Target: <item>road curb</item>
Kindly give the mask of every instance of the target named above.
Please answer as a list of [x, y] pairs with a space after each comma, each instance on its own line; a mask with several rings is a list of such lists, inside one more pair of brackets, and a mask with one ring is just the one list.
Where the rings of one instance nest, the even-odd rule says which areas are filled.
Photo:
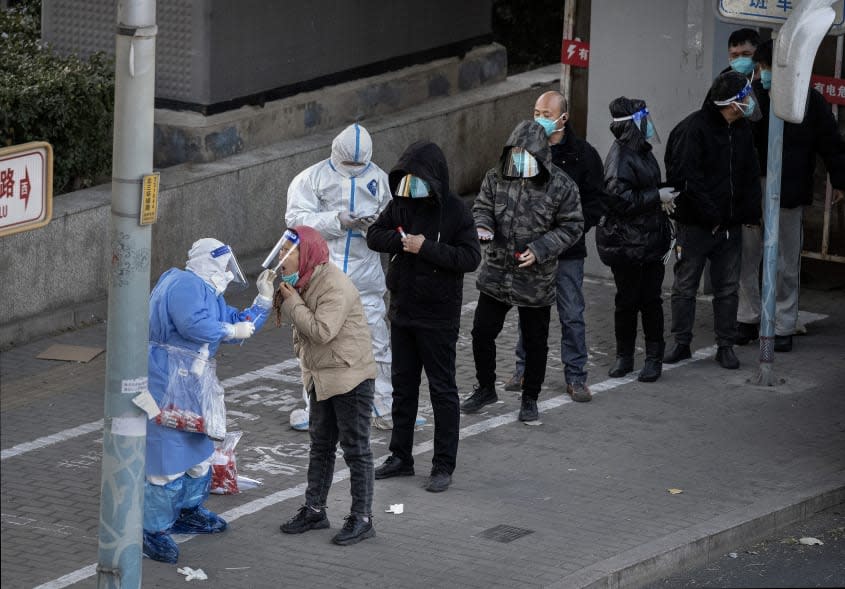
[[797, 499], [794, 492], [773, 497], [657, 539], [575, 572], [563, 578], [549, 588], [617, 589], [641, 587], [680, 571], [695, 568], [723, 555], [732, 548], [759, 540], [790, 524], [803, 521], [818, 512], [845, 502], [845, 480], [841, 477], [835, 481], [830, 481], [801, 492]]

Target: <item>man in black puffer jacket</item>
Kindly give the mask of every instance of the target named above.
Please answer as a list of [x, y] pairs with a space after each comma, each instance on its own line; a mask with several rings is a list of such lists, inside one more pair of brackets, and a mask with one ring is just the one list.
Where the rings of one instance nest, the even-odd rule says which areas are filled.
[[720, 75], [713, 83], [702, 108], [684, 121], [685, 132], [676, 153], [666, 153], [667, 169], [674, 167], [673, 179], [680, 194], [676, 200], [677, 240], [675, 250], [674, 283], [672, 291], [672, 330], [676, 345], [664, 358], [665, 363], [672, 364], [690, 357], [697, 289], [706, 261], [710, 260], [710, 276], [713, 289], [713, 304], [717, 351], [716, 359], [723, 368], [736, 369], [740, 364], [733, 351], [736, 329], [737, 295], [740, 263], [741, 237], [740, 226], [745, 223], [757, 223], [760, 217], [761, 191], [759, 180], [759, 168], [748, 118], [755, 108], [750, 82], [741, 74], [731, 71]]
[[473, 218], [465, 204], [450, 191], [448, 166], [441, 150], [435, 143], [417, 142], [408, 147], [389, 174], [389, 185], [393, 198], [367, 233], [367, 244], [371, 249], [391, 255], [386, 281], [390, 295], [393, 402], [393, 427], [390, 445], [391, 455], [375, 472], [375, 479], [413, 475], [413, 436], [422, 368], [428, 379], [435, 424], [433, 465], [427, 491], [438, 492], [448, 489], [456, 463], [460, 414], [455, 370], [456, 348], [460, 324], [464, 273], [474, 271], [480, 263], [481, 253]]

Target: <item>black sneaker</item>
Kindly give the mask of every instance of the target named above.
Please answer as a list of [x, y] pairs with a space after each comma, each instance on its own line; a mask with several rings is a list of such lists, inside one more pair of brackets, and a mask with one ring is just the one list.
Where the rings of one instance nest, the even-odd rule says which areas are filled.
[[676, 343], [672, 349], [667, 353], [663, 359], [663, 364], [674, 364], [682, 360], [691, 358], [691, 351], [689, 345], [681, 344]]
[[289, 534], [299, 534], [314, 529], [320, 529], [329, 528], [330, 524], [324, 508], [317, 511], [304, 504], [299, 510], [296, 515], [280, 526], [281, 532]]
[[739, 369], [740, 364], [731, 346], [719, 346], [716, 355], [716, 360], [720, 366], [726, 369]]
[[426, 484], [425, 489], [430, 492], [442, 492], [448, 489], [451, 483], [451, 475], [444, 471], [440, 470], [433, 470]]
[[376, 533], [371, 520], [365, 522], [361, 517], [351, 514], [345, 518], [346, 522], [340, 532], [332, 538], [332, 542], [338, 545], [349, 545], [357, 543], [368, 538], [374, 537]]
[[736, 345], [745, 345], [757, 339], [759, 335], [759, 325], [750, 323], [737, 322], [736, 327], [737, 331], [737, 335], [734, 340]]
[[494, 403], [498, 401], [498, 397], [494, 389], [480, 386], [475, 386], [473, 392], [470, 397], [465, 400], [460, 406], [460, 410], [465, 413], [475, 413], [485, 406]]
[[774, 340], [774, 352], [791, 352], [793, 344], [792, 339], [792, 335], [781, 336], [775, 335]]
[[523, 375], [519, 373], [514, 373], [508, 381], [504, 384], [504, 390], [512, 392], [518, 392], [522, 390], [523, 379]]
[[413, 466], [407, 464], [396, 456], [390, 455], [381, 466], [375, 469], [374, 474], [375, 479], [383, 479], [400, 476], [414, 476], [414, 470]]
[[533, 421], [537, 421], [539, 417], [537, 402], [536, 400], [523, 397], [518, 417], [520, 421], [526, 422]]

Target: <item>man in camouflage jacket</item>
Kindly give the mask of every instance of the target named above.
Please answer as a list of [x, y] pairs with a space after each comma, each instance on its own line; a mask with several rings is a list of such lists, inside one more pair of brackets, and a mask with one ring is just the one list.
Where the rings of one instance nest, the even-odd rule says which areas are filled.
[[[551, 305], [555, 302], [557, 261], [560, 254], [578, 241], [583, 232], [583, 220], [577, 184], [553, 163], [547, 137], [542, 126], [533, 121], [522, 121], [513, 131], [503, 150], [499, 165], [487, 172], [473, 208], [473, 215], [480, 239], [487, 244], [477, 284], [480, 292], [472, 331], [473, 349], [478, 385], [473, 393], [462, 405], [462, 412], [472, 413], [497, 400], [495, 389], [496, 338], [502, 329], [505, 317], [512, 306], [518, 307], [523, 340], [526, 350], [526, 364], [522, 388], [521, 421], [532, 421], [538, 419], [537, 400], [545, 376], [548, 348], [547, 343]], [[514, 175], [514, 148], [521, 148], [536, 160], [536, 176]]]

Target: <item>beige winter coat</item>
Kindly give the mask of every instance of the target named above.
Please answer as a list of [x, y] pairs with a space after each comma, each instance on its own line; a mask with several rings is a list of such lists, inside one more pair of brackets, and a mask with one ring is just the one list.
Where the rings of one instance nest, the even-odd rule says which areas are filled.
[[376, 367], [372, 351], [371, 335], [357, 289], [344, 273], [330, 262], [316, 267], [304, 292], [290, 297], [282, 303], [283, 317], [294, 325], [293, 336], [294, 349], [300, 361], [304, 386], [309, 390], [313, 385], [318, 401], [349, 392], [363, 381], [376, 378]]

